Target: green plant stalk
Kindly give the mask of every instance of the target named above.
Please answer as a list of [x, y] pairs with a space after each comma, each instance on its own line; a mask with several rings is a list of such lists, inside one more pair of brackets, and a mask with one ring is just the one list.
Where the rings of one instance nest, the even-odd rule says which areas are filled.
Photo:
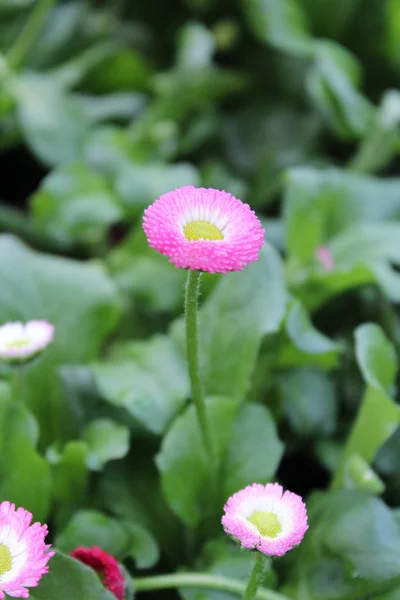
[[27, 22], [14, 43], [7, 53], [6, 58], [9, 65], [14, 68], [18, 68], [22, 63], [29, 52], [33, 43], [35, 42], [42, 28], [51, 9], [56, 2], [56, 0], [37, 0], [37, 2], [29, 17]]
[[199, 359], [198, 318], [198, 301], [200, 290], [200, 280], [201, 272], [196, 270], [189, 270], [186, 286], [185, 303], [186, 339], [186, 353], [191, 389], [192, 399], [195, 405], [198, 421], [203, 442], [206, 452], [212, 465], [214, 466], [215, 460], [211, 433], [207, 416], [203, 386], [201, 381]]
[[[211, 590], [219, 590], [242, 596], [246, 590], [246, 584], [238, 580], [220, 576], [197, 573], [180, 573], [176, 574], [161, 575], [134, 579], [134, 584], [136, 592], [157, 590], [175, 588], [199, 588]], [[256, 590], [253, 597], [257, 600], [289, 600], [288, 597], [272, 590], [262, 588], [257, 591]]]
[[[382, 436], [376, 437], [376, 431], [377, 424], [380, 424], [380, 413], [384, 405], [391, 407], [394, 423], [397, 416], [398, 407], [393, 403], [388, 404], [388, 395], [382, 390], [373, 389], [367, 385], [359, 411], [343, 450], [342, 456], [331, 483], [331, 490], [339, 489], [344, 486], [346, 477], [346, 469], [349, 460], [353, 455], [358, 455], [370, 465], [371, 465], [376, 454], [379, 448], [390, 436], [390, 431], [382, 430]], [[378, 427], [378, 432], [382, 429]]]
[[265, 566], [265, 556], [260, 552], [256, 552], [253, 566], [251, 574], [245, 590], [243, 594], [243, 600], [254, 600], [262, 578]]

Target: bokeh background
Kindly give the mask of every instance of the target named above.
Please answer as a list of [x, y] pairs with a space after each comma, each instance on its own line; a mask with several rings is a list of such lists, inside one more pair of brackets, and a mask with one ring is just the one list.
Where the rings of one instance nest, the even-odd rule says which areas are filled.
[[[17, 390], [26, 407], [13, 408], [8, 398], [15, 386], [7, 369], [0, 369], [0, 426], [6, 450], [0, 458], [0, 495], [32, 510], [37, 518], [50, 520], [53, 541], [67, 553], [76, 545], [98, 543], [134, 569], [165, 573], [181, 566], [245, 578], [250, 564], [227, 539], [221, 540], [220, 514], [227, 495], [254, 481], [276, 480], [312, 501], [309, 540], [291, 562], [270, 569], [266, 584], [303, 600], [356, 600], [369, 597], [397, 600], [400, 571], [400, 443], [397, 360], [400, 344], [400, 160], [400, 0], [391, 0], [0, 0], [0, 321], [45, 318], [56, 324], [57, 338], [48, 353], [26, 370]], [[187, 184], [224, 189], [250, 204], [265, 224], [267, 245], [260, 261], [239, 274], [203, 276], [204, 369], [207, 392], [237, 399], [240, 412], [215, 423], [222, 437], [227, 420], [236, 423], [221, 470], [222, 493], [216, 506], [207, 505], [208, 471], [195, 447], [193, 462], [176, 462], [175, 443], [188, 457], [194, 421], [177, 424], [190, 394], [181, 344], [184, 273], [148, 247], [141, 226], [142, 211], [162, 193]], [[227, 599], [226, 594], [184, 592], [186, 600]], [[327, 491], [332, 482], [345, 495], [338, 497]], [[387, 581], [396, 586], [392, 595], [382, 595]], [[355, 418], [363, 404], [362, 418], [354, 430]], [[208, 526], [193, 534], [205, 519]], [[51, 597], [60, 596], [56, 583]], [[353, 429], [352, 445], [345, 444]]]

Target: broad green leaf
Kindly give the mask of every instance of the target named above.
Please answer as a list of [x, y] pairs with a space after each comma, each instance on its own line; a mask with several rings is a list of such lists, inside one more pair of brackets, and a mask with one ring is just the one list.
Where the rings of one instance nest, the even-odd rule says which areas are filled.
[[127, 455], [129, 448], [129, 432], [128, 428], [115, 422], [110, 419], [102, 418], [91, 422], [82, 433], [82, 439], [86, 442], [88, 449], [86, 460], [87, 465], [93, 470], [101, 470], [106, 462], [111, 460], [120, 459]]
[[367, 129], [366, 134], [356, 154], [350, 162], [349, 167], [353, 170], [359, 172], [372, 173], [380, 170], [389, 165], [396, 155], [398, 150], [400, 138], [400, 93], [396, 90], [387, 90], [384, 95], [380, 106], [376, 112], [371, 126]]
[[185, 25], [179, 33], [179, 44], [176, 62], [179, 68], [188, 69], [199, 69], [211, 63], [215, 49], [215, 45], [213, 35], [205, 26], [198, 22], [192, 22]]
[[326, 497], [319, 509], [318, 524], [310, 518], [310, 523], [314, 523], [314, 543], [317, 542], [335, 555], [349, 561], [354, 569], [354, 575], [363, 578], [373, 580], [387, 580], [400, 576], [400, 529], [392, 512], [381, 500], [364, 492], [348, 491], [341, 491]]
[[115, 596], [105, 588], [97, 574], [94, 570], [78, 561], [67, 556], [59, 552], [49, 560], [49, 571], [40, 582], [39, 586], [30, 591], [30, 599], [35, 600], [68, 600], [81, 598], [87, 600], [115, 600]]
[[276, 472], [283, 454], [284, 447], [277, 434], [276, 427], [271, 415], [267, 408], [261, 405], [253, 404], [243, 404], [235, 420], [228, 441], [226, 452], [223, 459], [221, 476], [222, 482], [222, 497], [224, 502], [232, 494], [255, 482], [264, 483], [272, 479]]
[[344, 482], [344, 488], [351, 489], [353, 488], [365, 490], [379, 495], [383, 493], [385, 486], [383, 482], [362, 457], [357, 454], [353, 454], [346, 462], [343, 476]]
[[259, 261], [247, 266], [242, 272], [231, 273], [222, 278], [201, 310], [200, 328], [203, 374], [205, 385], [208, 393], [213, 394], [230, 395], [239, 399], [243, 399], [250, 386], [250, 380], [256, 361], [261, 342], [264, 336], [278, 331], [285, 312], [286, 294], [281, 261], [276, 251], [267, 244], [261, 251]]
[[[188, 527], [193, 528], [199, 525], [204, 518], [214, 514], [217, 509], [217, 502], [215, 485], [208, 457], [205, 451], [200, 432], [194, 405], [190, 405], [174, 422], [164, 438], [156, 461], [161, 477], [161, 482], [165, 496], [172, 510]], [[215, 396], [208, 399], [206, 407], [216, 455], [219, 461], [228, 441], [237, 406], [233, 399]]]
[[396, 178], [383, 179], [361, 175], [337, 169], [318, 170], [307, 167], [293, 168], [287, 173], [284, 203], [286, 238], [286, 244], [289, 255], [302, 265], [314, 259], [315, 250], [319, 246], [326, 243], [332, 238], [357, 223], [366, 222], [376, 223], [384, 220], [398, 218], [400, 214], [400, 179]]
[[121, 309], [115, 287], [101, 266], [42, 254], [31, 250], [15, 238], [8, 235], [0, 235], [0, 323], [17, 320], [24, 321], [37, 318], [47, 320], [55, 325], [55, 337], [53, 342], [40, 358], [26, 368], [22, 388], [22, 395], [38, 419], [41, 433], [40, 441], [45, 447], [54, 441], [62, 441], [68, 433], [72, 416], [68, 405], [60, 404], [57, 370], [62, 363], [83, 363], [95, 359], [105, 338], [116, 324]]
[[300, 302], [294, 301], [291, 307], [287, 318], [286, 329], [289, 337], [296, 347], [305, 353], [314, 354], [337, 353], [338, 347], [332, 340], [328, 338], [313, 327], [310, 317], [302, 306]]
[[355, 58], [346, 50], [334, 42], [328, 41], [314, 41], [314, 50], [315, 64], [309, 73], [307, 80], [307, 84], [310, 96], [316, 106], [327, 119], [332, 127], [338, 135], [347, 138], [357, 138], [365, 134], [372, 121], [374, 112], [371, 103], [357, 90], [360, 77], [358, 64]]
[[97, 546], [120, 560], [125, 557], [130, 544], [130, 534], [120, 522], [100, 512], [91, 510], [83, 510], [75, 513], [67, 525], [56, 538], [56, 545], [62, 552], [69, 553], [79, 546], [88, 547]]
[[325, 368], [330, 368], [336, 364], [340, 349], [339, 345], [316, 329], [313, 325], [310, 317], [303, 305], [297, 300], [292, 302], [285, 324], [286, 333], [288, 337], [288, 341], [284, 342], [280, 350], [278, 357], [278, 364], [283, 367], [290, 367], [298, 365], [315, 364]]
[[[153, 456], [142, 449], [140, 454], [141, 460], [133, 463], [127, 460], [106, 466], [105, 470], [100, 476], [99, 485], [96, 491], [99, 505], [108, 512], [118, 516], [126, 529], [132, 532], [132, 544], [127, 551], [137, 563], [138, 568], [144, 568], [146, 563], [149, 567], [151, 562], [157, 562], [159, 554], [158, 543], [164, 555], [168, 557], [176, 565], [181, 557], [180, 548], [175, 541], [182, 538], [183, 533], [175, 516], [169, 508], [164, 498], [161, 487], [159, 474], [155, 467]], [[149, 536], [144, 535], [143, 527], [148, 532]]]
[[31, 198], [31, 207], [34, 221], [38, 224], [41, 230], [67, 242], [80, 241], [95, 244], [103, 240], [108, 227], [122, 218], [122, 211], [117, 199], [106, 179], [101, 175], [90, 170], [82, 163], [75, 163], [54, 171], [44, 179], [39, 189]]
[[196, 170], [190, 163], [178, 163], [173, 165], [169, 165], [162, 163], [136, 164], [132, 162], [121, 167], [116, 179], [116, 188], [128, 216], [135, 217], [142, 213], [143, 209], [156, 200], [159, 196], [176, 188], [186, 185], [199, 185], [199, 178]]
[[26, 140], [36, 156], [47, 166], [56, 166], [79, 159], [82, 153], [83, 144], [90, 127], [90, 123], [82, 106], [73, 96], [67, 93], [51, 79], [42, 75], [32, 74], [27, 74], [19, 77], [15, 82], [14, 91], [18, 105], [17, 115], [19, 124]]
[[86, 462], [88, 451], [86, 444], [80, 441], [68, 441], [61, 452], [57, 452], [56, 448], [49, 448], [46, 455], [47, 459], [51, 466], [53, 485], [53, 497], [55, 520], [58, 528], [63, 527], [68, 521], [76, 510], [84, 504], [87, 491], [89, 476], [88, 469]]
[[373, 461], [379, 449], [393, 434], [400, 423], [400, 407], [394, 403], [390, 395], [396, 373], [397, 366], [394, 349], [378, 325], [368, 323], [358, 327], [355, 332], [356, 352], [357, 361], [366, 385], [365, 392], [359, 412], [345, 447], [341, 463], [334, 478], [333, 487], [339, 487], [344, 485], [344, 476], [349, 467], [349, 461], [354, 461], [354, 456], [359, 456], [369, 464]]
[[308, 56], [312, 54], [313, 48], [313, 40], [309, 33], [305, 15], [302, 10], [297, 0], [242, 0], [243, 9], [253, 32], [258, 39], [272, 45], [281, 50], [303, 56]]
[[124, 524], [131, 536], [131, 541], [128, 555], [134, 559], [138, 569], [147, 569], [152, 567], [159, 561], [160, 554], [158, 545], [153, 535], [144, 527], [138, 523], [125, 522]]
[[108, 125], [96, 127], [87, 137], [84, 148], [84, 157], [85, 161], [91, 168], [108, 176], [113, 178], [121, 169], [121, 164], [128, 164], [134, 160], [135, 156], [132, 140], [127, 131], [117, 127]]
[[326, 374], [321, 370], [306, 368], [296, 368], [285, 371], [279, 377], [278, 382], [283, 401], [283, 406], [292, 430], [301, 437], [315, 437], [326, 436], [332, 433], [335, 429], [337, 417], [337, 400], [333, 384]]
[[0, 396], [0, 453], [1, 457], [0, 466], [0, 501], [7, 500], [14, 503], [19, 507], [23, 507], [33, 513], [35, 519], [43, 522], [47, 517], [50, 506], [51, 481], [49, 465], [39, 454], [35, 448], [37, 441], [37, 425], [33, 416], [23, 404], [16, 398], [11, 398], [5, 389]]
[[93, 364], [92, 368], [96, 383], [102, 396], [113, 405], [124, 408], [136, 419], [152, 432], [159, 433], [163, 432], [171, 420], [181, 408], [189, 393], [189, 384], [186, 364], [178, 349], [172, 341], [166, 336], [157, 336], [146, 341], [141, 341], [125, 343], [115, 346], [108, 359]]
[[184, 298], [183, 292], [187, 274], [184, 269], [177, 268], [169, 262], [164, 256], [150, 248], [142, 228], [138, 227], [127, 239], [110, 253], [108, 257], [110, 269], [116, 282], [122, 290], [132, 296], [137, 301], [142, 301], [146, 307], [150, 306], [155, 311], [165, 311], [174, 310], [183, 306]]

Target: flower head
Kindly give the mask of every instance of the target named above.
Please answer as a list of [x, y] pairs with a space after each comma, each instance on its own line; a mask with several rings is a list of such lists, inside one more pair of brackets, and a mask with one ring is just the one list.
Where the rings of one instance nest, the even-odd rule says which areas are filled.
[[10, 322], [0, 327], [0, 359], [11, 361], [24, 361], [29, 359], [48, 346], [52, 340], [54, 335], [54, 326], [46, 321], [40, 320], [33, 320], [24, 324], [20, 322]]
[[306, 508], [300, 496], [288, 491], [283, 492], [283, 488], [278, 483], [262, 485], [256, 483], [247, 487], [230, 497], [224, 508], [225, 512], [222, 521], [225, 532], [237, 539], [244, 548], [256, 549], [267, 555], [282, 555], [300, 543], [308, 527]]
[[13, 597], [28, 598], [30, 591], [26, 588], [37, 586], [41, 577], [48, 571], [47, 563], [54, 553], [49, 551], [50, 546], [45, 544], [44, 540], [47, 534], [47, 526], [37, 522], [31, 525], [32, 514], [22, 508], [15, 509], [15, 505], [5, 501], [0, 504], [0, 599], [4, 598], [6, 594]]
[[327, 245], [323, 245], [316, 248], [315, 255], [317, 260], [325, 272], [329, 272], [333, 271], [335, 267], [335, 263], [334, 259], [330, 250]]
[[145, 210], [143, 226], [150, 246], [168, 257], [177, 267], [201, 270], [213, 273], [226, 273], [230, 271], [242, 270], [244, 266], [258, 259], [259, 251], [264, 242], [264, 231], [259, 220], [250, 207], [226, 192], [213, 189], [196, 188], [192, 186], [185, 186], [163, 195]]
[[72, 557], [89, 566], [93, 569], [100, 575], [104, 586], [111, 591], [118, 600], [123, 600], [125, 593], [125, 584], [123, 575], [115, 558], [109, 554], [94, 545], [92, 548], [79, 547], [70, 553]]

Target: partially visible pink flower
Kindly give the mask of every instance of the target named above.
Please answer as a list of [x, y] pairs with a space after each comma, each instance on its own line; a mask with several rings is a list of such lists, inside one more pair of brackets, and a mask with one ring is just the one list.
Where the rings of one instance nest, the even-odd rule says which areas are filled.
[[264, 231], [259, 220], [248, 204], [243, 203], [227, 192], [212, 189], [196, 188], [192, 186], [185, 186], [163, 195], [145, 210], [143, 225], [150, 247], [169, 257], [169, 261], [178, 267], [218, 273], [241, 270], [248, 264], [258, 259], [260, 250], [264, 242]]
[[72, 557], [89, 566], [98, 573], [104, 586], [111, 591], [118, 600], [124, 600], [125, 592], [125, 584], [123, 575], [115, 558], [109, 554], [94, 545], [92, 548], [79, 547], [70, 553]]
[[54, 335], [54, 326], [46, 321], [40, 320], [33, 320], [24, 324], [20, 322], [10, 322], [0, 327], [0, 359], [7, 360], [25, 360], [30, 358], [48, 346], [52, 340]]
[[31, 525], [32, 514], [22, 508], [15, 509], [15, 505], [5, 501], [0, 504], [0, 599], [4, 598], [6, 593], [10, 597], [29, 598], [29, 592], [27, 588], [37, 586], [42, 576], [48, 572], [47, 563], [54, 553], [49, 551], [50, 545], [46, 545], [44, 541], [47, 534], [47, 526], [37, 522]]
[[334, 270], [335, 264], [333, 256], [330, 250], [327, 245], [321, 245], [316, 250], [316, 258], [322, 267], [326, 272], [330, 272]]
[[262, 485], [255, 483], [234, 494], [227, 502], [224, 508], [225, 513], [222, 519], [222, 524], [226, 533], [232, 536], [245, 548], [255, 549], [267, 555], [281, 556], [300, 543], [308, 527], [306, 507], [300, 496], [288, 491], [283, 492], [283, 488], [278, 483]]

